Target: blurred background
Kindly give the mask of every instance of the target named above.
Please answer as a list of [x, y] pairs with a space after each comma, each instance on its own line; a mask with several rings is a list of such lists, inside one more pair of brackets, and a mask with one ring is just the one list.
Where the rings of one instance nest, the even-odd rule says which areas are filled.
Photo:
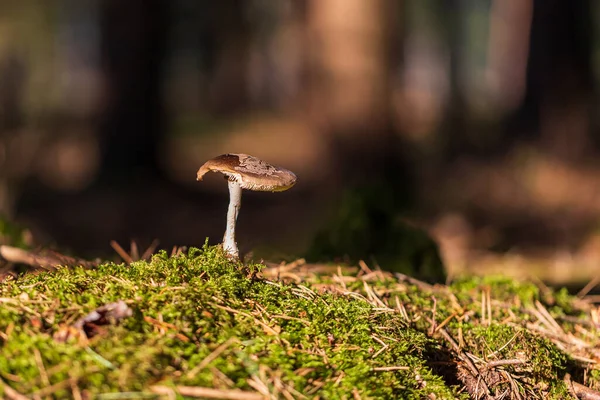
[[442, 260], [449, 274], [498, 271], [520, 275], [534, 275], [553, 283], [583, 282], [600, 273], [600, 136], [598, 87], [600, 76], [600, 3], [589, 0], [276, 0], [127, 0], [0, 0], [0, 213], [6, 221], [29, 228], [37, 245], [50, 245], [92, 258], [110, 252], [110, 239], [126, 243], [135, 238], [143, 247], [157, 237], [164, 248], [221, 241], [228, 199], [227, 185], [219, 175], [196, 183], [195, 172], [204, 161], [225, 152], [248, 153], [297, 172], [298, 185], [286, 193], [245, 193], [238, 225], [240, 250], [275, 259], [305, 256], [315, 261], [360, 259], [390, 268], [421, 270]]

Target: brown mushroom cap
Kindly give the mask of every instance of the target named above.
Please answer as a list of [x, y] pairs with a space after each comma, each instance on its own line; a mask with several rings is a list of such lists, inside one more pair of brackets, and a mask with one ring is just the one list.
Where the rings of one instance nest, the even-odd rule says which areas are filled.
[[210, 171], [219, 172], [225, 175], [228, 179], [239, 183], [242, 188], [255, 191], [272, 191], [270, 192], [284, 191], [292, 187], [296, 182], [297, 178], [295, 174], [288, 170], [271, 165], [255, 157], [245, 154], [223, 154], [208, 161], [201, 166], [197, 173], [197, 181], [202, 180], [203, 176]]

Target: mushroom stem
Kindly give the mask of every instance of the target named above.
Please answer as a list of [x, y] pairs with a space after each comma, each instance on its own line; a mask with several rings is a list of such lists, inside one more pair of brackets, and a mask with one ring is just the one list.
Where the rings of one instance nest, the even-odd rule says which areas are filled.
[[235, 227], [240, 207], [241, 207], [241, 200], [242, 190], [241, 185], [237, 182], [230, 180], [229, 179], [228, 184], [230, 196], [230, 201], [228, 209], [226, 229], [223, 240], [223, 248], [231, 257], [238, 258], [239, 256], [239, 252], [235, 238]]

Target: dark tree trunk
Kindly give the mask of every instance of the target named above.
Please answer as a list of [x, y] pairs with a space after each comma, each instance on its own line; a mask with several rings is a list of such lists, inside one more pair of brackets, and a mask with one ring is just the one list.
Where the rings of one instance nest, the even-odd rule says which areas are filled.
[[575, 159], [583, 155], [589, 147], [589, 128], [593, 87], [593, 79], [591, 59], [592, 39], [592, 9], [590, 0], [563, 1], [559, 0], [534, 0], [533, 16], [530, 39], [531, 40], [527, 76], [526, 97], [521, 111], [526, 118], [533, 122], [532, 132], [538, 132], [546, 150], [558, 156], [569, 159]]
[[398, 4], [386, 1], [315, 0], [309, 3], [308, 16], [311, 41], [309, 47], [312, 56], [310, 74], [311, 96], [311, 115], [314, 127], [321, 132], [329, 142], [337, 179], [346, 188], [370, 185], [379, 181], [394, 181], [393, 176], [402, 175], [398, 142], [399, 136], [394, 129], [391, 110], [391, 97], [393, 82], [393, 73], [401, 54], [398, 30], [400, 15]]
[[128, 181], [138, 176], [156, 177], [160, 175], [159, 152], [165, 128], [165, 115], [161, 88], [163, 75], [168, 20], [169, 0], [102, 0], [101, 5], [101, 55], [106, 87], [105, 109], [101, 118], [100, 129], [102, 151], [101, 181]]
[[22, 107], [22, 100], [27, 72], [24, 65], [17, 55], [9, 54], [5, 59], [0, 59], [0, 217], [13, 217], [17, 192], [16, 183], [19, 179], [15, 170], [15, 165], [22, 164], [16, 161], [23, 160], [23, 155], [10, 151], [12, 141], [18, 137], [19, 131], [23, 126], [25, 113]]
[[412, 185], [409, 179], [410, 171], [393, 122], [391, 104], [394, 71], [397, 67], [401, 52], [399, 34], [400, 11], [397, 3], [385, 0], [314, 0], [309, 3], [308, 17], [313, 41], [309, 44], [313, 58], [311, 67], [312, 111], [313, 124], [328, 140], [335, 177], [331, 180], [337, 183], [326, 185], [332, 196], [337, 198], [329, 220], [317, 235], [308, 253], [308, 259], [318, 260], [347, 257], [354, 262], [375, 259], [382, 268], [434, 280], [443, 279], [444, 274], [435, 244], [422, 232], [398, 222], [398, 216], [411, 203]]
[[463, 46], [463, 23], [462, 19], [464, 12], [464, 5], [462, 0], [448, 0], [441, 3], [441, 12], [440, 27], [444, 42], [448, 48], [449, 64], [449, 96], [441, 129], [441, 134], [445, 137], [447, 158], [453, 159], [460, 155], [467, 147], [471, 146], [466, 118], [467, 109], [463, 88], [463, 81], [461, 76], [463, 56], [462, 52]]
[[209, 42], [205, 43], [208, 48], [204, 50], [209, 59], [209, 72], [210, 78], [209, 93], [210, 105], [209, 110], [212, 114], [231, 116], [232, 114], [244, 112], [249, 109], [249, 101], [247, 89], [247, 77], [249, 62], [249, 49], [251, 38], [251, 33], [246, 8], [249, 4], [243, 0], [222, 0], [200, 5], [210, 17], [209, 26]]

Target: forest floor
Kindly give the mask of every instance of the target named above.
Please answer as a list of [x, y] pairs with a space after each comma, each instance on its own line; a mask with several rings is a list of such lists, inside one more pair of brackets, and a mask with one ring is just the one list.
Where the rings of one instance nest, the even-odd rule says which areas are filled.
[[339, 399], [395, 398], [436, 399], [475, 398], [539, 399], [600, 398], [600, 374], [597, 364], [600, 359], [600, 313], [592, 298], [572, 296], [564, 289], [555, 291], [539, 282], [517, 281], [503, 276], [456, 278], [447, 285], [432, 285], [404, 275], [384, 272], [361, 262], [358, 266], [310, 265], [301, 260], [275, 265], [231, 262], [218, 246], [206, 245], [201, 249], [173, 249], [173, 253], [122, 254], [123, 263], [101, 262], [88, 265], [52, 268], [19, 274], [5, 274], [0, 283], [0, 397], [10, 399], [162, 399], [185, 398], [246, 399]]

